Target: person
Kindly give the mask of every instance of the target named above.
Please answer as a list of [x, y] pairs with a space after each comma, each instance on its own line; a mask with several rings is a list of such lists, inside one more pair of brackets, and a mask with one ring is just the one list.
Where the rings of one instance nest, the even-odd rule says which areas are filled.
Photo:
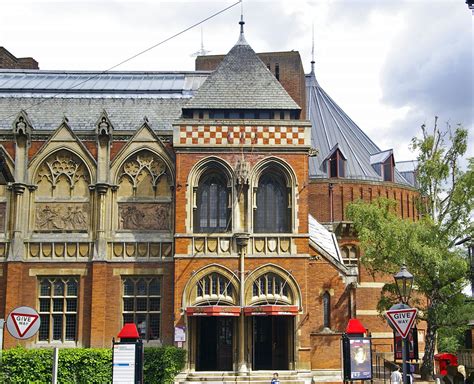
[[402, 382], [402, 376], [400, 372], [400, 366], [397, 365], [391, 375], [390, 380], [392, 384], [401, 384]]
[[273, 375], [273, 377], [271, 381], [271, 384], [280, 384], [280, 382], [278, 378], [279, 377], [278, 373], [275, 372]]
[[459, 365], [457, 368], [457, 372], [454, 377], [454, 383], [457, 384], [465, 384], [466, 375], [466, 371], [464, 366], [463, 365]]

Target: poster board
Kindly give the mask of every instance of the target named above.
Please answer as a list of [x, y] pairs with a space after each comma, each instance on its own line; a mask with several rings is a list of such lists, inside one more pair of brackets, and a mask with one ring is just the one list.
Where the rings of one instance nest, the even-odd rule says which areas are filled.
[[367, 337], [349, 337], [345, 336], [343, 339], [343, 354], [344, 376], [344, 380], [354, 381], [355, 380], [372, 380], [372, 362], [371, 343], [371, 339]]
[[112, 380], [113, 384], [126, 384], [135, 383], [135, 379], [136, 367], [135, 369], [136, 349], [137, 345], [134, 343], [126, 344], [122, 343], [118, 343], [113, 345], [113, 376]]

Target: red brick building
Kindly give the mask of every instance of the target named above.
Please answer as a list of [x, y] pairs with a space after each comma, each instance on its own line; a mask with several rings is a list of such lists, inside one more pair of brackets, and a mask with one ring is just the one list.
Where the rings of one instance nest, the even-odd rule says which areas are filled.
[[[374, 280], [358, 267], [358, 243], [344, 214], [346, 204], [358, 198], [370, 200], [379, 196], [393, 197], [400, 203], [400, 215], [415, 219], [414, 197], [417, 192], [396, 168], [392, 151], [380, 151], [326, 94], [315, 80], [314, 71], [305, 76], [298, 52], [255, 54], [241, 33], [238, 43], [223, 57], [199, 57], [195, 72], [119, 72], [103, 73], [44, 71], [0, 71], [0, 145], [4, 181], [0, 188], [0, 318], [22, 304], [38, 309], [42, 323], [38, 335], [20, 344], [30, 347], [51, 346], [108, 347], [124, 323], [135, 322], [147, 346], [178, 343], [189, 352], [181, 382], [228, 377], [268, 379], [269, 372], [281, 371], [280, 377], [295, 382], [341, 382], [341, 338], [350, 317], [358, 317], [372, 334], [376, 351], [392, 351], [392, 335], [375, 310], [383, 279]], [[13, 347], [18, 342], [6, 334], [5, 347]]]

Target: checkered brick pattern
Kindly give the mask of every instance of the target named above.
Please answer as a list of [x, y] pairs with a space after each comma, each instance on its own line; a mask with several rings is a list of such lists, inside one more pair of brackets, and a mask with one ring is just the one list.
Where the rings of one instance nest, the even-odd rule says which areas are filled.
[[280, 145], [287, 146], [306, 145], [305, 138], [305, 128], [296, 126], [231, 126], [219, 125], [215, 126], [211, 125], [187, 125], [185, 126], [180, 126], [179, 139], [179, 144], [184, 145]]

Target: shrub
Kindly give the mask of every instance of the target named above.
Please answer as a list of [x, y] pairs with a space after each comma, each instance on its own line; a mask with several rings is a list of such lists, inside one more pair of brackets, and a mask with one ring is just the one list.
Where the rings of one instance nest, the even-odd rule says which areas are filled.
[[[73, 349], [59, 349], [58, 384], [87, 384], [92, 383], [103, 384], [112, 383], [112, 349], [89, 349], [75, 348]], [[0, 370], [3, 374], [3, 382], [11, 384], [41, 384], [51, 382], [52, 378], [52, 367], [53, 349], [26, 349], [21, 346], [3, 351]], [[183, 369], [185, 361], [185, 351], [172, 346], [145, 348], [144, 359], [144, 382], [148, 384], [165, 384], [172, 383], [175, 376]], [[0, 375], [0, 383], [2, 379]]]

